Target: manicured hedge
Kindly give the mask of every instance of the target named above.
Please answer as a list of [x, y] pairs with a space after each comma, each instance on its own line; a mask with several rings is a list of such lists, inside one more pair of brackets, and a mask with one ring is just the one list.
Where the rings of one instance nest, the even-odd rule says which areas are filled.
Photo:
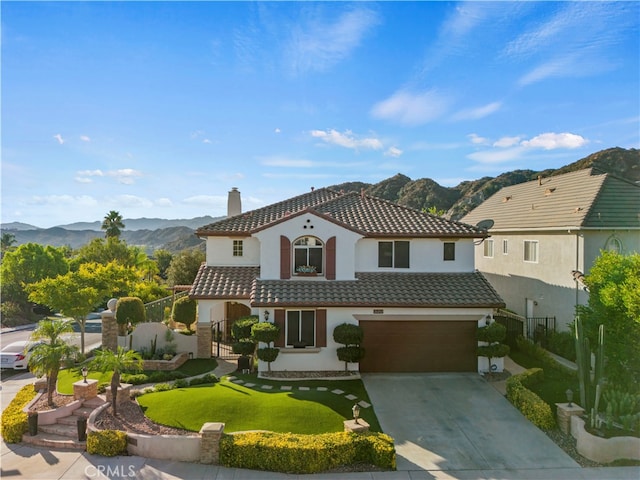
[[343, 466], [358, 464], [374, 465], [384, 469], [394, 470], [396, 466], [395, 450], [392, 437], [379, 433], [358, 434], [351, 432], [342, 432], [313, 435], [267, 432], [249, 432], [232, 435], [226, 435], [222, 438], [220, 446], [220, 463], [227, 467], [263, 470], [301, 474], [322, 472]]
[[87, 453], [110, 457], [125, 454], [127, 453], [127, 435], [125, 432], [117, 430], [101, 430], [97, 431], [90, 431], [87, 436]]
[[507, 398], [530, 421], [539, 428], [544, 430], [548, 430], [552, 429], [557, 425], [550, 406], [545, 402], [536, 394], [527, 388], [529, 386], [544, 380], [544, 373], [542, 369], [538, 368], [531, 368], [520, 374], [508, 378], [506, 384]]
[[27, 415], [23, 410], [26, 405], [35, 397], [37, 393], [34, 389], [34, 384], [28, 384], [21, 388], [13, 399], [2, 413], [1, 420], [1, 435], [7, 443], [18, 443], [22, 440], [22, 436], [28, 429], [28, 422]]

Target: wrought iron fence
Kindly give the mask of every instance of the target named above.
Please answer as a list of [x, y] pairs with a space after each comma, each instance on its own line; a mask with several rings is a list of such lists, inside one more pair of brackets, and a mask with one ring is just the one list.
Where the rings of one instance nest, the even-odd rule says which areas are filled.
[[548, 339], [555, 330], [556, 326], [556, 316], [551, 317], [527, 317], [527, 328], [528, 334], [527, 338], [535, 343], [539, 343], [542, 347], [547, 348], [548, 344]]
[[506, 327], [507, 331], [505, 341], [511, 348], [516, 348], [516, 340], [518, 336], [525, 336], [525, 318], [509, 312], [504, 311], [500, 311], [494, 315], [494, 320]]
[[162, 322], [165, 318], [165, 308], [169, 307], [171, 309], [175, 300], [184, 296], [188, 295], [189, 291], [182, 291], [173, 295], [145, 304], [146, 316], [146, 322]]

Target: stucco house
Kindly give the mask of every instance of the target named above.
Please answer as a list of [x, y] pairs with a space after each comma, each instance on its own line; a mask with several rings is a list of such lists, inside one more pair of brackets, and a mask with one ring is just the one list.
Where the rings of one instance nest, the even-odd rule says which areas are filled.
[[[239, 213], [239, 192], [235, 189], [230, 192], [230, 216], [198, 229], [196, 235], [206, 239], [206, 262], [201, 266], [189, 295], [198, 300], [198, 333], [202, 338], [198, 356], [211, 356], [211, 326], [217, 322], [251, 314], [280, 325], [279, 356], [271, 365], [271, 371], [335, 371], [344, 369], [344, 363], [338, 360], [333, 335], [334, 327], [345, 322], [363, 327], [366, 356], [359, 364], [349, 364], [350, 369], [368, 372], [459, 371], [478, 371], [476, 330], [504, 303], [482, 274], [474, 270], [474, 243], [487, 235], [476, 227], [448, 220], [363, 194], [338, 192], [323, 188], [245, 213]], [[260, 362], [259, 371], [267, 371], [267, 365]]]
[[485, 220], [490, 220], [489, 237], [475, 247], [475, 265], [487, 278], [505, 301], [508, 308], [525, 317], [556, 317], [556, 330], [566, 330], [574, 318], [575, 305], [588, 303], [588, 295], [579, 277], [587, 273], [602, 250], [614, 250], [626, 254], [640, 251], [640, 186], [595, 169], [591, 168], [502, 188], [460, 221], [475, 225]]

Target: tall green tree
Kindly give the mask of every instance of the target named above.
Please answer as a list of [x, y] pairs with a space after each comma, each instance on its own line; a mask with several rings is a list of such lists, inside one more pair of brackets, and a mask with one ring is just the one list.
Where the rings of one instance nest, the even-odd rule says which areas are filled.
[[81, 337], [81, 352], [85, 353], [85, 342], [86, 316], [97, 307], [105, 302], [105, 298], [117, 297], [128, 291], [136, 280], [136, 271], [113, 262], [112, 262], [106, 265], [94, 263], [84, 264], [76, 271], [72, 271], [54, 278], [47, 278], [28, 286], [30, 300], [45, 305], [75, 320], [80, 327]]
[[106, 239], [96, 238], [92, 240], [78, 249], [71, 263], [71, 269], [77, 269], [80, 264], [94, 262], [104, 264], [114, 261], [122, 265], [129, 266], [135, 266], [138, 261], [138, 249], [134, 247], [130, 247], [123, 241], [116, 237], [111, 237]]
[[636, 253], [625, 255], [610, 251], [603, 251], [583, 280], [589, 291], [588, 305], [579, 307], [577, 311], [584, 323], [584, 329], [591, 345], [597, 345], [599, 324], [605, 325], [606, 339], [604, 347], [606, 377], [609, 381], [625, 389], [640, 391], [640, 322], [640, 254]]
[[167, 279], [167, 271], [169, 267], [172, 260], [173, 256], [168, 250], [164, 249], [159, 249], [154, 251], [152, 256], [155, 260], [157, 264], [159, 271], [160, 278]]
[[183, 251], [173, 257], [167, 273], [169, 286], [180, 285], [190, 285], [192, 284], [201, 265], [205, 260], [205, 256], [204, 252], [194, 249]]
[[114, 371], [111, 378], [112, 406], [113, 414], [117, 416], [117, 399], [118, 389], [120, 382], [121, 373], [127, 371], [139, 371], [142, 367], [142, 360], [138, 353], [132, 350], [125, 350], [119, 345], [116, 352], [105, 349], [97, 351], [95, 357], [89, 364], [89, 369], [104, 372]]
[[71, 360], [75, 355], [77, 351], [77, 347], [68, 344], [62, 336], [73, 332], [72, 322], [68, 320], [53, 320], [47, 319], [39, 322], [38, 326], [31, 335], [31, 340], [43, 342], [35, 346], [29, 361], [29, 369], [37, 376], [46, 375], [47, 381], [47, 399], [49, 406], [54, 406], [53, 399], [53, 393], [56, 389], [57, 380], [59, 371], [66, 361]]
[[3, 257], [7, 251], [9, 251], [16, 242], [15, 235], [11, 233], [5, 232], [1, 234], [0, 243], [0, 253]]
[[50, 246], [44, 246], [34, 243], [19, 245], [15, 250], [6, 252], [0, 270], [0, 282], [2, 286], [2, 300], [17, 302], [25, 313], [29, 311], [27, 286], [40, 280], [53, 277], [68, 272], [69, 266], [64, 254], [64, 249]]
[[119, 212], [112, 210], [104, 217], [101, 227], [105, 232], [105, 238], [118, 237], [121, 235], [121, 229], [124, 229], [125, 227], [122, 216]]

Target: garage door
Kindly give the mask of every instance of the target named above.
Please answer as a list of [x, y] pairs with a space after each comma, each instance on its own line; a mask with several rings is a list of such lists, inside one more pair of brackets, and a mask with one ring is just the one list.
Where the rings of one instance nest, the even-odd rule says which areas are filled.
[[365, 357], [360, 363], [360, 372], [477, 372], [476, 340], [477, 321], [366, 321], [362, 320], [358, 323], [364, 328], [364, 347], [366, 351]]

